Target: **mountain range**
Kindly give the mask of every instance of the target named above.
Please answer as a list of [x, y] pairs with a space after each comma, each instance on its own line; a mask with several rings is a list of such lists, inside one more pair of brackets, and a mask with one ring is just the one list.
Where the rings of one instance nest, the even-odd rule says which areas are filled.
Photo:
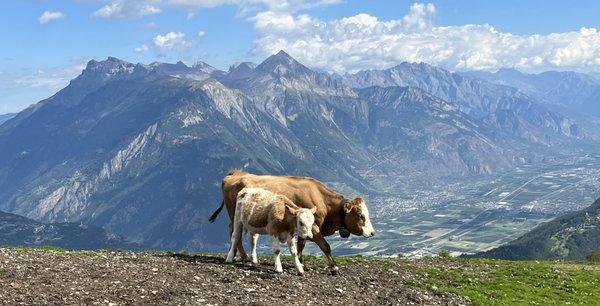
[[600, 80], [591, 75], [569, 71], [562, 72], [556, 71], [549, 71], [537, 74], [531, 74], [523, 73], [515, 69], [501, 69], [494, 73], [481, 71], [475, 72], [466, 72], [462, 74], [478, 78], [497, 84], [505, 85], [517, 88], [521, 91], [543, 102], [553, 104], [577, 113], [598, 116], [600, 115]]
[[372, 70], [339, 76], [311, 70], [282, 51], [257, 64], [239, 63], [224, 72], [202, 62], [189, 67], [183, 63], [133, 64], [111, 57], [103, 61], [90, 61], [82, 73], [56, 94], [26, 109], [0, 127], [0, 209], [44, 222], [81, 222], [103, 228], [153, 248], [206, 250], [221, 248], [227, 244], [226, 218], [219, 219], [220, 225], [208, 225], [207, 215], [220, 203], [220, 179], [233, 167], [259, 173], [307, 175], [315, 177], [349, 196], [398, 194], [408, 186], [424, 188], [446, 178], [497, 173], [553, 153], [553, 145], [565, 141], [585, 141], [585, 134], [573, 120], [548, 108], [519, 89], [449, 72], [426, 64], [402, 64], [387, 70]]
[[56, 223], [44, 224], [18, 215], [6, 213], [0, 211], [0, 245], [5, 246], [47, 246], [60, 247], [68, 249], [140, 249], [140, 246], [133, 243], [130, 243], [121, 237], [109, 233], [103, 229], [98, 227], [90, 226], [79, 223]]
[[7, 121], [15, 116], [17, 114], [11, 113], [7, 113], [9, 114], [0, 114], [0, 124], [5, 123], [3, 122]]
[[559, 259], [582, 260], [586, 258], [591, 252], [600, 250], [600, 198], [591, 205], [585, 209], [560, 216], [551, 221], [542, 224], [514, 241], [507, 244], [482, 253], [477, 254], [476, 256], [503, 259], [522, 260], [526, 259], [530, 260], [535, 259]]
[[549, 110], [536, 100], [517, 88], [493, 83], [477, 78], [465, 76], [423, 63], [402, 63], [389, 69], [360, 71], [354, 74], [346, 74], [343, 78], [344, 82], [350, 86], [360, 88], [374, 85], [381, 86], [410, 86], [420, 88], [444, 100], [458, 104], [463, 112], [486, 123], [500, 131], [534, 142], [547, 144], [555, 142], [555, 134], [548, 134], [548, 129], [558, 134], [577, 137], [579, 133], [577, 126], [569, 119]]

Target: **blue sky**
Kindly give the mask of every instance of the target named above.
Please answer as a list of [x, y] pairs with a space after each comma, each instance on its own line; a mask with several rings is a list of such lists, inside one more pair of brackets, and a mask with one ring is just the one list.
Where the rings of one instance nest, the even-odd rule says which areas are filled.
[[402, 61], [423, 61], [452, 70], [496, 70], [502, 67], [512, 67], [529, 72], [552, 70], [600, 71], [600, 8], [600, 1], [434, 1], [419, 3], [412, 1], [352, 0], [60, 0], [3, 0], [0, 6], [0, 34], [4, 41], [0, 54], [0, 113], [15, 112], [54, 93], [79, 74], [88, 60], [114, 56], [133, 62], [149, 63], [154, 61], [173, 62], [181, 60], [189, 64], [201, 60], [222, 69], [237, 61], [258, 61], [281, 48], [307, 65], [341, 73], [374, 68], [385, 68]]

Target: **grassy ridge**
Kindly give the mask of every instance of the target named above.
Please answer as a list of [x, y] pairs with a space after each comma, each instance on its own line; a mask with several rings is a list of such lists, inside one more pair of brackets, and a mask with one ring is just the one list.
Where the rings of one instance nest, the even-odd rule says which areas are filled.
[[529, 232], [511, 242], [488, 251], [476, 254], [475, 257], [492, 258], [512, 260], [543, 259], [556, 259], [583, 260], [594, 251], [598, 251], [600, 244], [600, 227], [596, 226], [600, 215], [600, 198], [590, 206], [582, 210], [569, 213], [558, 217], [551, 221], [541, 224]]
[[509, 261], [485, 259], [445, 259], [435, 258], [413, 263], [407, 263], [408, 269], [422, 276], [422, 280], [413, 282], [413, 285], [432, 288], [468, 297], [477, 305], [563, 305], [567, 304], [578, 305], [598, 305], [600, 301], [600, 265], [591, 263], [579, 262], [551, 261]]
[[[473, 258], [454, 258], [446, 256], [431, 257], [415, 260], [401, 258], [381, 258], [362, 256], [341, 256], [335, 258], [338, 265], [349, 268], [347, 273], [358, 270], [363, 271], [378, 271], [378, 277], [400, 277], [403, 283], [431, 291], [451, 293], [462, 297], [466, 297], [476, 305], [600, 305], [600, 263], [579, 261], [514, 261]], [[326, 266], [326, 260], [320, 256], [304, 255], [305, 266], [312, 270], [309, 275], [319, 274]], [[150, 251], [136, 254], [146, 254], [157, 257], [173, 257], [181, 259], [189, 258], [192, 263], [197, 256], [185, 253], [155, 252]], [[46, 253], [70, 253], [74, 256], [94, 253], [83, 251], [74, 252], [54, 247], [35, 248]], [[11, 247], [18, 252], [28, 252], [29, 247]], [[223, 258], [224, 254], [212, 254], [213, 258]], [[284, 256], [284, 262], [291, 262], [290, 256]], [[260, 257], [269, 261], [273, 258], [267, 255]]]
[[[380, 265], [390, 269], [397, 269], [401, 273], [417, 276], [407, 282], [412, 285], [430, 290], [447, 292], [468, 298], [477, 305], [600, 305], [600, 264], [596, 263], [579, 261], [511, 261], [488, 259], [472, 259], [433, 257], [416, 260], [396, 259], [383, 259], [355, 256], [336, 257], [339, 265], [350, 265], [363, 262]], [[325, 261], [320, 257], [309, 256], [306, 261], [309, 266], [325, 267]]]

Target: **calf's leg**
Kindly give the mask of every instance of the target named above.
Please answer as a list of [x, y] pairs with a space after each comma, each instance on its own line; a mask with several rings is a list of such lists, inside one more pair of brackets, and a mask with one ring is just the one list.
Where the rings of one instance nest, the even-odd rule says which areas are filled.
[[297, 250], [299, 258], [299, 260], [303, 265], [303, 257], [302, 253], [305, 246], [306, 240], [300, 237], [297, 237]]
[[259, 234], [257, 233], [250, 233], [250, 242], [251, 248], [252, 254], [251, 252], [252, 263], [256, 265], [258, 264], [257, 253], [257, 243], [259, 238]]
[[280, 242], [278, 237], [274, 236], [272, 236], [272, 240], [273, 242], [272, 246], [275, 257], [275, 269], [277, 273], [281, 273], [283, 272], [280, 255], [281, 251], [280, 250]]
[[337, 275], [339, 270], [331, 254], [331, 247], [323, 237], [321, 233], [316, 233], [318, 234], [313, 233], [313, 239], [312, 239], [319, 247], [325, 255], [327, 259], [330, 271], [333, 275]]
[[237, 243], [237, 251], [239, 252], [240, 256], [240, 260], [243, 261], [247, 260], [248, 258], [248, 256], [244, 249], [243, 244], [243, 243], [242, 239], [239, 239]]
[[[239, 251], [240, 259], [241, 261], [245, 261], [248, 257], [248, 256], [243, 247], [243, 243], [242, 239], [239, 239], [236, 245], [236, 249], [234, 252], [234, 257]], [[229, 213], [231, 222], [230, 225], [230, 234], [234, 233], [233, 232], [233, 223], [235, 223], [235, 217], [236, 209]]]
[[298, 257], [298, 255], [296, 245], [296, 237], [292, 236], [289, 236], [287, 240], [288, 247], [291, 254], [294, 260], [294, 262], [299, 274], [303, 276], [304, 272], [303, 266]]
[[242, 234], [243, 224], [240, 222], [235, 221], [233, 224], [233, 230], [231, 236], [231, 246], [227, 257], [225, 261], [229, 263], [234, 261], [236, 246], [239, 241], [241, 241]]

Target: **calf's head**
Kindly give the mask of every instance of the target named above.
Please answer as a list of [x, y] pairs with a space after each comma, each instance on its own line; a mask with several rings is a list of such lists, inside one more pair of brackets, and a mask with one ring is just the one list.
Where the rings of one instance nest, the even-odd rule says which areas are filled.
[[[348, 231], [353, 234], [359, 236], [370, 237], [374, 236], [375, 232], [370, 220], [369, 213], [368, 209], [365, 202], [360, 196], [352, 200], [345, 200], [343, 204], [344, 216], [344, 222], [346, 226]], [[340, 229], [340, 235], [348, 237], [348, 234], [345, 235]]]
[[313, 237], [312, 228], [315, 221], [314, 214], [316, 211], [316, 206], [311, 209], [304, 208], [300, 208], [295, 205], [286, 204], [286, 208], [291, 214], [295, 216], [295, 220], [296, 224], [295, 229], [295, 234], [300, 237], [304, 239], [312, 239]]

